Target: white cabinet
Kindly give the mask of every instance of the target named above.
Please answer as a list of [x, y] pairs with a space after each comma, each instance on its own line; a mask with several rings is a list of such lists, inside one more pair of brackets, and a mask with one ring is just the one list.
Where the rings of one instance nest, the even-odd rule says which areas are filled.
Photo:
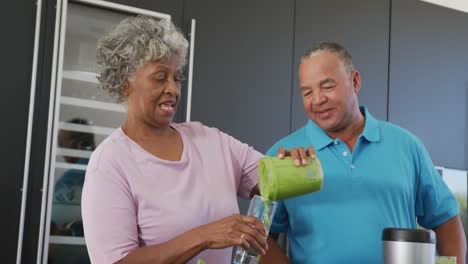
[[78, 1], [58, 0], [57, 5], [53, 67], [50, 100], [45, 177], [42, 201], [41, 222], [38, 252], [38, 263], [89, 263], [84, 240], [80, 205], [82, 185], [84, 181], [87, 164], [93, 150], [110, 134], [125, 121], [125, 106], [97, 87], [98, 83], [95, 62], [95, 53], [98, 39], [124, 18], [132, 15], [143, 14], [163, 19], [170, 19], [169, 15], [103, 1], [80, 0]]

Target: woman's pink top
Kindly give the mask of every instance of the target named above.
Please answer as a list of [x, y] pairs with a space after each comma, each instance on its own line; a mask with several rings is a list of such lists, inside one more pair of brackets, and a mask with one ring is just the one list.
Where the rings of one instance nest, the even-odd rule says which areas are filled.
[[[204, 126], [196, 121], [191, 123], [171, 124], [181, 135], [183, 143], [183, 152], [180, 161], [169, 161], [160, 159], [146, 151], [130, 138], [119, 128], [100, 144], [93, 153], [88, 166], [82, 196], [82, 213], [86, 243], [92, 263], [115, 263], [136, 248], [164, 243], [196, 227], [239, 213], [237, 195], [247, 198], [258, 181], [257, 174], [257, 164], [262, 155], [251, 147], [216, 129]], [[224, 249], [207, 249], [187, 263], [195, 263], [200, 257], [208, 264], [224, 264], [230, 263], [232, 248]]]

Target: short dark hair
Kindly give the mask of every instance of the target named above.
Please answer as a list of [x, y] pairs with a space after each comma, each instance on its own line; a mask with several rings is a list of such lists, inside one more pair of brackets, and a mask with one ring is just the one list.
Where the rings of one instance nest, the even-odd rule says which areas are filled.
[[[95, 141], [94, 134], [86, 132], [73, 131], [67, 130], [60, 130], [58, 136], [58, 145], [61, 147], [71, 148], [75, 149], [93, 151], [95, 148]], [[83, 118], [74, 118], [66, 122], [69, 123], [83, 125], [90, 125], [89, 121]]]
[[302, 57], [302, 60], [314, 55], [314, 53], [319, 53], [317, 52], [325, 51], [333, 53], [337, 55], [338, 57], [343, 63], [345, 67], [348, 72], [351, 72], [355, 70], [355, 68], [352, 62], [352, 57], [348, 51], [343, 46], [338, 43], [334, 42], [320, 42], [315, 44], [306, 51]]

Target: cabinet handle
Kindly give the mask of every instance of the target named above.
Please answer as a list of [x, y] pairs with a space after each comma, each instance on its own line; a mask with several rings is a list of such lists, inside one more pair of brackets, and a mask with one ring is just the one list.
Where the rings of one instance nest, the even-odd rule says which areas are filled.
[[188, 82], [187, 95], [186, 119], [186, 123], [191, 121], [191, 111], [192, 91], [193, 69], [194, 50], [195, 40], [196, 19], [191, 19], [190, 43], [189, 60]]

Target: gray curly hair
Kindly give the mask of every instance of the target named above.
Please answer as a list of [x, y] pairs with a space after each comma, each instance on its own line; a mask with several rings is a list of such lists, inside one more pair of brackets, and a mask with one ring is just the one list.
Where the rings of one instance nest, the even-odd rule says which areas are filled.
[[147, 62], [157, 61], [163, 63], [167, 62], [171, 55], [177, 55], [179, 58], [180, 67], [185, 66], [188, 46], [188, 42], [180, 31], [170, 20], [164, 19], [159, 20], [146, 16], [136, 16], [127, 18], [123, 20], [110, 32], [99, 39], [97, 49], [97, 66], [99, 85], [100, 88], [106, 91], [112, 96], [116, 96], [119, 103], [125, 100], [124, 96], [122, 92], [127, 81], [133, 77], [137, 67], [143, 66]]

